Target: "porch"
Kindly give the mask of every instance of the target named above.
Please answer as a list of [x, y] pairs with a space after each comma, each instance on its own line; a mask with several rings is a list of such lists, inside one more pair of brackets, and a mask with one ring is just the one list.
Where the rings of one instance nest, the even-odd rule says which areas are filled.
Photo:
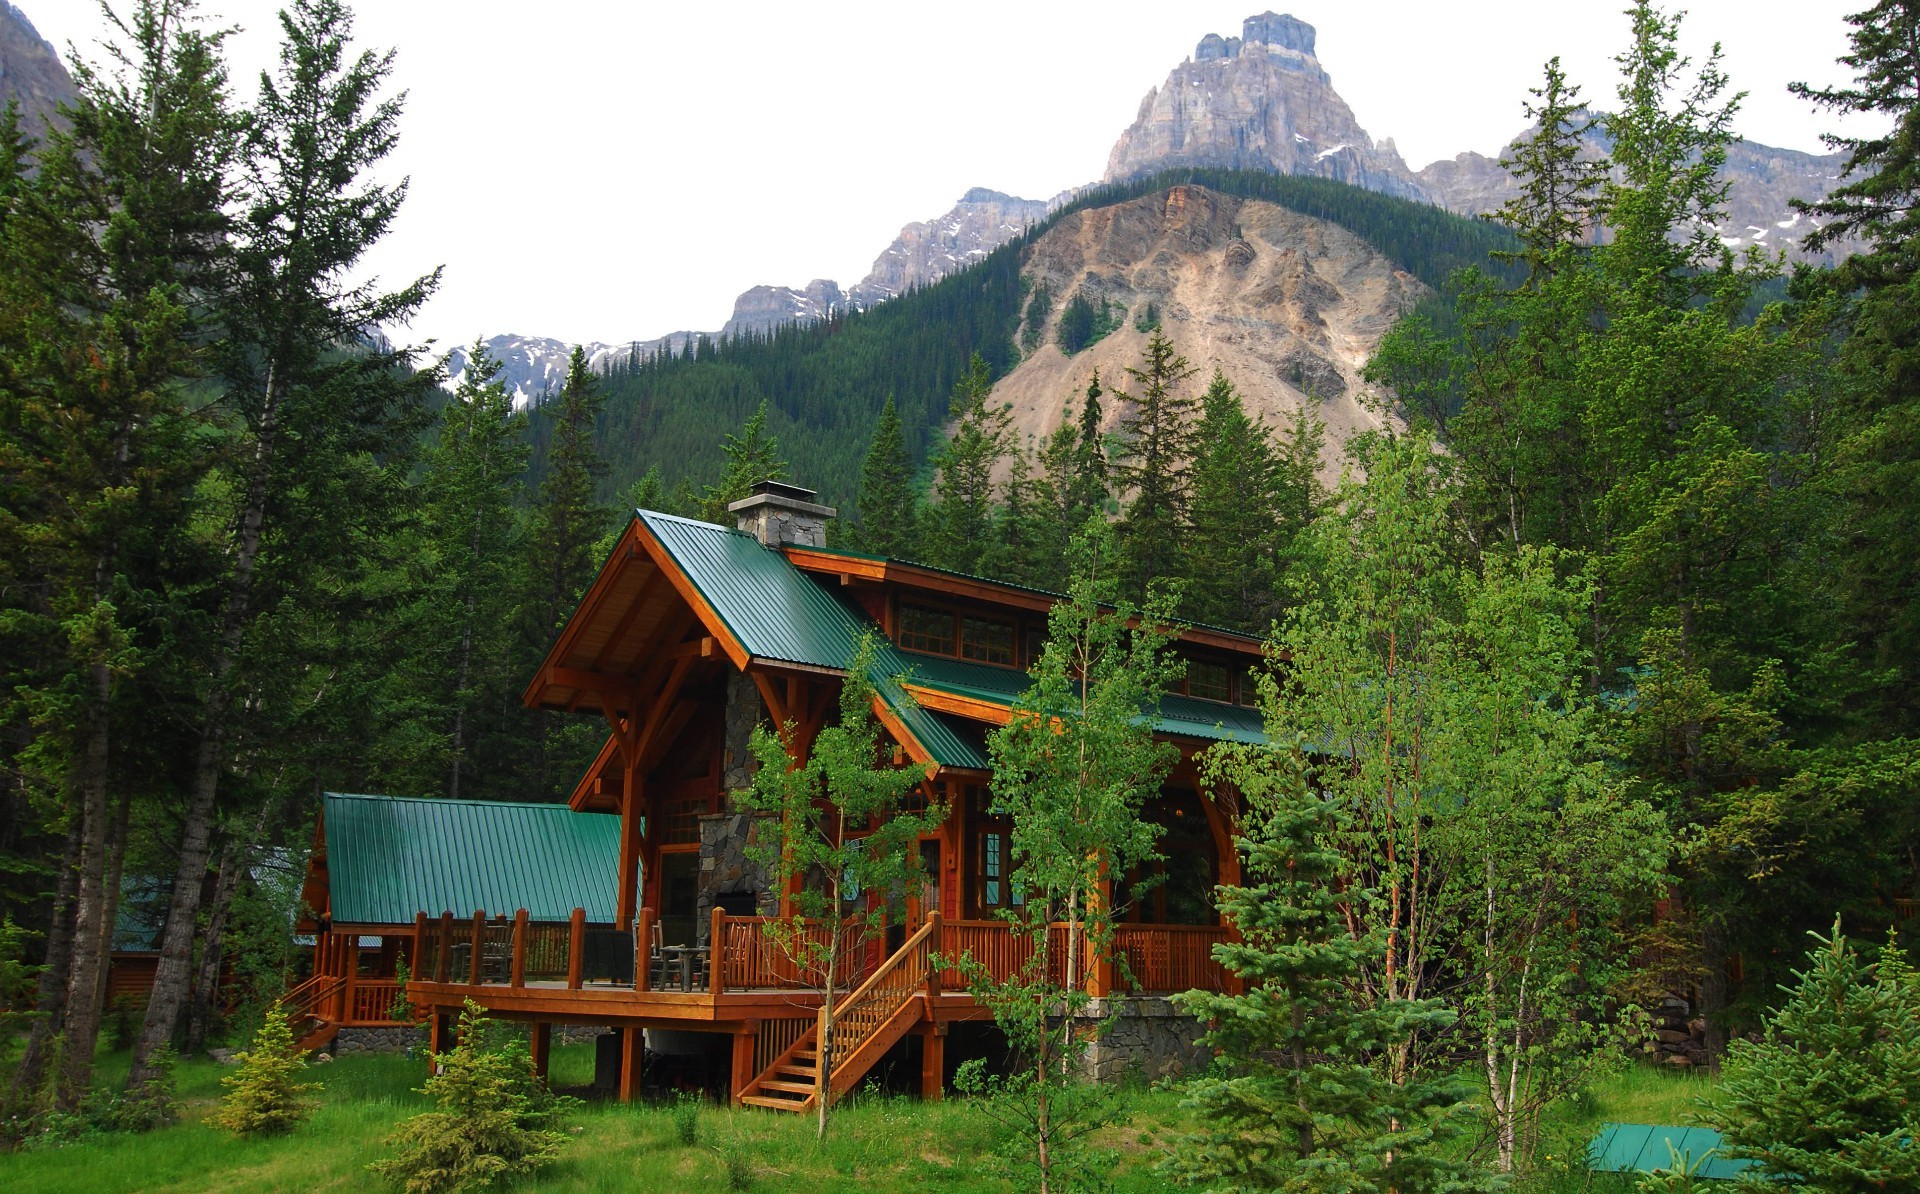
[[[768, 931], [772, 918], [711, 912], [705, 946], [679, 948], [661, 944], [654, 909], [641, 907], [634, 930], [589, 925], [581, 909], [565, 924], [531, 922], [523, 910], [512, 916], [416, 916], [410, 1001], [429, 1019], [435, 1050], [446, 1049], [453, 1016], [468, 998], [497, 1016], [534, 1023], [536, 1061], [543, 1052], [548, 1024], [606, 1024], [620, 1035], [620, 1095], [635, 1097], [647, 1030], [694, 1031], [732, 1037], [729, 1095], [738, 1102], [799, 1111], [850, 1090], [889, 1049], [909, 1033], [921, 1036], [921, 1094], [939, 1098], [944, 1082], [944, 1041], [949, 1023], [991, 1019], [987, 1009], [967, 992], [967, 977], [951, 962], [965, 955], [997, 981], [1015, 975], [1032, 962], [1034, 944], [1002, 921], [945, 921], [937, 911], [890, 943], [858, 921], [804, 926], [812, 947], [826, 947], [829, 931], [843, 934], [838, 950], [845, 963], [831, 985], [834, 1022], [831, 1075], [821, 1078], [818, 1047], [826, 975], [806, 972]], [[1210, 952], [1228, 930], [1214, 926], [1127, 924], [1115, 928], [1113, 963], [1082, 967], [1072, 980], [1095, 998], [1164, 995], [1193, 988], [1223, 989], [1229, 980]], [[1050, 927], [1049, 956], [1059, 982], [1074, 927], [1060, 923]]]

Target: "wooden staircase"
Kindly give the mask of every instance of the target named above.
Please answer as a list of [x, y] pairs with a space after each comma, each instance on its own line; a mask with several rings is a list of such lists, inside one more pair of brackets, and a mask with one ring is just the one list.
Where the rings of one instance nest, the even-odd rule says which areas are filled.
[[346, 983], [345, 977], [317, 975], [302, 982], [281, 998], [281, 1006], [296, 1038], [298, 1051], [306, 1052], [319, 1048], [330, 1042], [339, 1032], [339, 1021], [325, 1014], [324, 1010]]
[[875, 1063], [927, 1014], [926, 994], [934, 974], [933, 955], [941, 937], [937, 912], [857, 988], [833, 1006], [829, 1054], [830, 1074], [824, 1083], [821, 1074], [821, 1026], [828, 1019], [824, 1008], [817, 1023], [735, 1096], [740, 1104], [797, 1113], [815, 1110], [824, 1087], [829, 1106], [853, 1088]]

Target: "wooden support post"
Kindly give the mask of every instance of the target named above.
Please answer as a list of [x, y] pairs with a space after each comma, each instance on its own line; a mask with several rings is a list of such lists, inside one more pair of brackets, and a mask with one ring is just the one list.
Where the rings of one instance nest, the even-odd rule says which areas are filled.
[[445, 983], [449, 980], [450, 970], [450, 957], [453, 929], [453, 914], [449, 911], [444, 909], [440, 919], [439, 945], [434, 972], [434, 982]]
[[544, 1021], [537, 1021], [531, 1027], [531, 1058], [534, 1073], [543, 1080], [549, 1078], [551, 1037], [551, 1024]]
[[480, 984], [484, 977], [484, 969], [482, 963], [485, 939], [486, 919], [484, 910], [476, 909], [473, 916], [467, 983], [474, 985]]
[[944, 1091], [944, 1045], [946, 1037], [945, 1025], [930, 1025], [922, 1037], [923, 1048], [921, 1082], [921, 1096], [924, 1101], [941, 1101]]
[[618, 866], [617, 927], [630, 928], [634, 921], [640, 877], [642, 794], [638, 789], [643, 781], [632, 757], [637, 748], [630, 743], [623, 748], [623, 783]]
[[725, 923], [727, 918], [723, 908], [717, 905], [712, 909], [710, 925], [708, 958], [709, 965], [710, 993], [716, 997], [724, 993], [725, 953]]
[[755, 1076], [754, 1061], [759, 1021], [748, 1021], [744, 1030], [734, 1034], [732, 1040], [732, 1059], [729, 1092], [729, 1102], [737, 1102]]
[[583, 908], [577, 907], [571, 911], [569, 927], [568, 990], [579, 990], [582, 985], [585, 913]]
[[643, 1029], [638, 1024], [630, 1024], [621, 1029], [621, 1053], [619, 1087], [619, 1099], [623, 1102], [632, 1102], [638, 1097], [642, 1075], [644, 1039]]
[[651, 907], [642, 907], [637, 918], [635, 931], [634, 990], [643, 992], [649, 989], [651, 965], [651, 945], [655, 913]]
[[334, 1018], [336, 1022], [345, 1022], [353, 1019], [355, 1010], [355, 994], [359, 956], [358, 934], [349, 934], [342, 938], [342, 974], [345, 980], [339, 996], [339, 1005]]
[[418, 971], [423, 955], [422, 951], [428, 930], [426, 913], [422, 911], [416, 913], [411, 955], [407, 960], [410, 973], [419, 978]]
[[925, 988], [929, 1002], [928, 1015], [932, 1014], [931, 1001], [938, 998], [941, 993], [940, 970], [935, 957], [943, 948], [942, 937], [942, 914], [936, 910], [929, 915], [928, 920], [931, 926], [928, 939], [929, 944]]
[[438, 1073], [438, 1063], [433, 1059], [448, 1051], [447, 1017], [437, 1008], [429, 1008], [429, 1076]]
[[512, 957], [510, 979], [510, 985], [516, 988], [525, 987], [525, 961], [529, 912], [524, 907], [516, 910], [513, 925]]

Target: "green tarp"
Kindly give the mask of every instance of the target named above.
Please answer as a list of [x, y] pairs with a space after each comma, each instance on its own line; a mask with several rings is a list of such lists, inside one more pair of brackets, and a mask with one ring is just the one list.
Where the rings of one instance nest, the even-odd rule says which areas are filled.
[[1588, 1168], [1600, 1172], [1647, 1172], [1674, 1169], [1677, 1162], [1686, 1166], [1694, 1177], [1729, 1180], [1754, 1164], [1751, 1160], [1720, 1157], [1721, 1134], [1710, 1128], [1659, 1125], [1607, 1123], [1588, 1147]]

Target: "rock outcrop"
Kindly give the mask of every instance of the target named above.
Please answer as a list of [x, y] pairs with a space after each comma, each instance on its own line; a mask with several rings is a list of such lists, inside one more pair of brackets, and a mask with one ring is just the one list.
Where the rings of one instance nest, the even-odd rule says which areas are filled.
[[[1236, 384], [1248, 408], [1272, 426], [1282, 425], [1302, 404], [1314, 405], [1328, 425], [1328, 477], [1335, 473], [1343, 444], [1353, 433], [1380, 425], [1381, 415], [1367, 404], [1360, 370], [1392, 323], [1427, 290], [1362, 239], [1341, 227], [1264, 202], [1239, 199], [1195, 186], [1181, 186], [1125, 203], [1075, 212], [1034, 241], [1024, 273], [1034, 287], [1044, 286], [1055, 301], [1044, 326], [1029, 330], [1037, 347], [994, 388], [994, 398], [1011, 404], [1017, 431], [1035, 443], [1061, 424], [1069, 401], [1076, 403], [1095, 367], [1107, 386], [1124, 385], [1124, 367], [1138, 363], [1149, 307], [1176, 349], [1202, 371], [1188, 384], [1201, 388], [1216, 365]], [[1070, 357], [1058, 346], [1059, 312], [1076, 293], [1119, 319], [1117, 330]], [[1105, 413], [1111, 428], [1125, 412], [1111, 400]]]
[[826, 279], [815, 279], [802, 289], [762, 284], [745, 291], [736, 299], [733, 314], [722, 329], [721, 336], [742, 332], [765, 332], [783, 323], [824, 319], [845, 305], [845, 297], [836, 282]]
[[37, 139], [43, 135], [47, 122], [54, 118], [58, 105], [76, 99], [77, 91], [54, 48], [42, 37], [21, 11], [6, 0], [0, 0], [0, 109], [10, 102], [18, 102], [22, 117], [23, 131]]
[[933, 221], [907, 223], [892, 243], [876, 259], [869, 274], [849, 292], [854, 304], [864, 306], [879, 302], [972, 265], [1043, 218], [1063, 199], [1024, 200], [982, 187], [968, 190], [951, 210]]
[[[1387, 139], [1376, 144], [1359, 125], [1317, 58], [1315, 29], [1296, 18], [1269, 12], [1246, 19], [1239, 39], [1207, 34], [1190, 60], [1175, 68], [1163, 85], [1149, 92], [1132, 126], [1124, 131], [1110, 154], [1106, 181], [1118, 181], [1185, 166], [1233, 168], [1326, 177], [1382, 192], [1433, 203], [1464, 216], [1494, 211], [1514, 193], [1513, 183], [1496, 158], [1469, 151], [1413, 172]], [[1821, 199], [1838, 184], [1842, 154], [1815, 155], [1742, 140], [1730, 146], [1725, 175], [1730, 185], [1720, 237], [1731, 247], [1783, 248], [1795, 259], [1807, 258], [1799, 243], [1814, 224], [1790, 210], [1789, 199]], [[1593, 135], [1595, 154], [1601, 151], [1600, 135]]]
[[[542, 337], [502, 334], [483, 339], [489, 355], [503, 365], [497, 380], [508, 390], [517, 409], [528, 409], [563, 386], [571, 356], [572, 342]], [[688, 343], [705, 333], [678, 331], [656, 339], [619, 344], [593, 342], [582, 345], [587, 354], [589, 366], [596, 372], [604, 372], [610, 364], [630, 356], [646, 356], [664, 349], [675, 353], [684, 351]], [[449, 350], [445, 358], [446, 388], [456, 387], [465, 377], [469, 356], [466, 344]]]
[[1269, 13], [1247, 18], [1240, 39], [1227, 39], [1211, 34], [1200, 42], [1193, 58], [1175, 69], [1163, 85], [1148, 92], [1136, 117], [1109, 154], [1106, 181], [1117, 181], [1184, 166], [1208, 166], [1323, 177], [1409, 198], [1430, 199], [1389, 140], [1376, 145], [1332, 86], [1315, 53], [1315, 30], [1297, 18]]

